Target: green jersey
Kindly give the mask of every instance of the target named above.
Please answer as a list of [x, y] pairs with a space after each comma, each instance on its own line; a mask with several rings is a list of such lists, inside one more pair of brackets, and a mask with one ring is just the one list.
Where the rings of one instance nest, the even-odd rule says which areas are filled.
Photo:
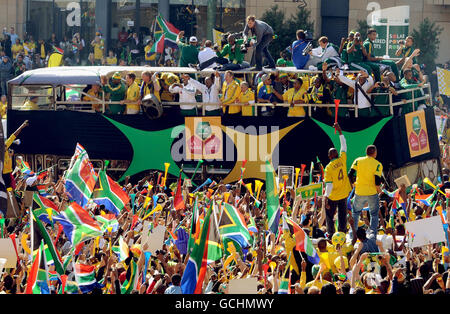
[[197, 46], [185, 44], [180, 42], [178, 45], [179, 46], [181, 55], [180, 60], [180, 67], [188, 67], [190, 63], [191, 64], [198, 64], [198, 57], [199, 49]]
[[354, 50], [351, 52], [349, 52], [350, 48], [353, 44], [353, 42], [349, 42], [347, 46], [348, 61], [349, 65], [351, 63], [356, 63], [363, 62], [364, 58], [364, 56], [362, 50], [362, 44], [354, 45]]

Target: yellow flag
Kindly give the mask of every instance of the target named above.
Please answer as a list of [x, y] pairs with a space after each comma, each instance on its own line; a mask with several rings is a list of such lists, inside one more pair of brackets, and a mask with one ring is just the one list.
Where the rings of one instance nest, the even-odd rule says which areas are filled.
[[214, 28], [213, 31], [214, 43], [218, 45], [220, 49], [221, 47], [222, 49], [221, 45], [221, 41], [222, 35], [225, 33], [215, 30]]
[[441, 95], [445, 95], [450, 97], [450, 71], [442, 68], [437, 67], [437, 76], [438, 82], [439, 92]]

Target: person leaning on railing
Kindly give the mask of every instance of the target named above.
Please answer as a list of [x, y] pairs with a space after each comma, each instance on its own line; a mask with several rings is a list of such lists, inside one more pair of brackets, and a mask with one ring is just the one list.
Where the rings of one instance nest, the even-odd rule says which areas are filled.
[[[100, 93], [101, 89], [101, 86], [97, 84], [94, 84], [86, 93], [91, 96], [93, 97], [93, 98], [89, 97], [90, 96], [84, 95], [82, 98], [83, 101], [87, 101], [92, 102], [92, 110], [93, 110], [100, 113], [102, 110], [102, 104], [92, 98], [101, 99], [101, 97], [102, 97]], [[106, 108], [108, 105], [109, 104], [106, 104]]]
[[249, 82], [243, 81], [240, 85], [241, 90], [237, 102], [238, 102], [245, 105], [243, 106], [242, 107], [242, 116], [255, 116], [257, 108], [254, 106], [255, 102], [255, 95], [253, 91], [249, 86]]
[[240, 92], [240, 87], [239, 83], [235, 80], [234, 73], [230, 71], [226, 71], [225, 76], [225, 80], [222, 86], [222, 95], [220, 99], [220, 103], [223, 108], [223, 112], [227, 114], [237, 114], [241, 112], [241, 106], [231, 105], [235, 103], [239, 96]]
[[[418, 81], [413, 78], [413, 73], [411, 69], [407, 69], [403, 71], [404, 77], [400, 82], [400, 86], [404, 89], [412, 89], [424, 86], [425, 82], [423, 81]], [[418, 98], [424, 95], [421, 90], [414, 90], [413, 92], [403, 93], [404, 99], [411, 100], [414, 92], [414, 98]], [[413, 103], [406, 103], [402, 105], [402, 115], [413, 111]], [[417, 111], [419, 103], [420, 104], [424, 102], [423, 100], [418, 102], [414, 102], [414, 107]]]
[[[180, 113], [184, 116], [193, 116], [197, 115], [197, 107], [192, 103], [197, 103], [196, 96], [195, 98], [197, 89], [194, 82], [195, 80], [191, 78], [188, 74], [182, 74], [182, 84], [176, 83], [172, 84], [169, 88], [169, 93], [179, 93]], [[187, 103], [189, 104], [182, 104]]]
[[[116, 72], [109, 81], [106, 76], [101, 76], [101, 80], [102, 88], [104, 92], [109, 94], [111, 102], [119, 102], [125, 99], [126, 93], [126, 86], [122, 81], [120, 72]], [[124, 106], [120, 104], [109, 104], [109, 112], [112, 114], [122, 114], [124, 111]]]
[[[328, 67], [327, 61], [322, 64], [322, 77], [324, 81], [328, 83], [329, 89], [331, 93], [332, 100], [339, 100], [341, 104], [348, 104], [347, 96], [348, 90], [348, 86], [343, 83], [334, 73], [331, 73], [331, 77], [328, 77], [327, 71]], [[344, 107], [340, 107], [338, 111], [338, 117], [347, 117], [348, 113], [348, 108]], [[333, 117], [335, 116], [335, 108], [331, 108], [331, 112]]]
[[384, 117], [390, 115], [390, 106], [377, 106], [378, 105], [385, 105], [389, 104], [389, 93], [392, 93], [394, 95], [398, 95], [397, 91], [389, 84], [389, 78], [385, 76], [381, 82], [376, 82], [373, 86], [368, 89], [367, 93], [369, 94], [373, 93], [377, 95], [372, 95], [372, 99], [374, 104], [379, 109], [372, 112], [372, 116], [380, 116]]
[[[371, 104], [368, 99], [367, 90], [374, 84], [373, 78], [364, 71], [361, 71], [358, 75], [355, 80], [352, 80], [343, 75], [343, 71], [342, 73], [341, 70], [337, 69], [336, 74], [340, 81], [355, 90], [354, 95], [354, 104], [357, 104], [358, 108], [358, 116], [367, 117], [371, 115]], [[356, 90], [356, 84], [360, 84], [359, 85], [364, 92], [364, 93], [360, 90]]]
[[306, 90], [303, 86], [303, 80], [300, 78], [296, 78], [293, 83], [293, 87], [287, 90], [283, 95], [283, 101], [290, 104], [290, 106], [287, 115], [289, 117], [305, 117], [306, 113], [304, 107], [300, 106], [294, 106], [296, 105], [306, 103], [307, 99]]
[[126, 95], [126, 99], [122, 101], [121, 102], [122, 105], [126, 105], [126, 114], [138, 114], [140, 110], [139, 100], [140, 98], [140, 89], [139, 85], [135, 82], [136, 76], [134, 73], [128, 73], [126, 76], [127, 90]]
[[270, 103], [274, 106], [268, 107], [270, 106], [265, 106], [261, 107], [261, 115], [264, 116], [271, 116], [274, 114], [274, 110], [276, 103], [276, 98], [273, 92], [272, 82], [271, 79], [270, 75], [266, 74], [264, 74], [261, 78], [261, 82], [258, 84], [257, 89], [257, 102], [260, 103], [265, 103], [270, 104]]

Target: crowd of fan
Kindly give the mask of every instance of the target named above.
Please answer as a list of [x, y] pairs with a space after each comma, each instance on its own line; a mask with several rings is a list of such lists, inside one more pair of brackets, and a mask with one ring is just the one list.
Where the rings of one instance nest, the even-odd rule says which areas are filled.
[[[289, 294], [387, 294], [402, 295], [425, 294], [448, 294], [450, 290], [450, 264], [448, 247], [439, 243], [413, 248], [409, 246], [408, 236], [404, 223], [437, 215], [435, 208], [414, 200], [416, 194], [432, 192], [423, 184], [424, 190], [415, 187], [397, 190], [405, 199], [405, 207], [394, 211], [395, 200], [387, 194], [382, 196], [376, 226], [376, 239], [371, 232], [372, 213], [364, 211], [356, 224], [349, 213], [343, 230], [339, 222], [339, 231], [348, 234], [343, 244], [336, 244], [332, 236], [335, 231], [333, 216], [330, 221], [320, 198], [303, 200], [294, 190], [287, 190], [285, 197], [280, 197], [281, 212], [300, 226], [312, 240], [321, 262], [312, 263], [307, 254], [296, 249], [296, 236], [283, 226], [278, 237], [267, 228], [266, 194], [263, 189], [258, 200], [240, 183], [232, 185], [221, 183], [208, 186], [195, 193], [184, 183], [182, 189], [185, 209], [176, 210], [174, 206], [174, 196], [177, 184], [160, 184], [158, 173], [152, 173], [135, 184], [128, 183], [127, 179], [123, 189], [130, 195], [135, 194], [134, 202], [128, 203], [118, 216], [118, 230], [106, 233], [98, 240], [92, 239], [85, 242], [84, 247], [76, 252], [66, 269], [65, 293], [118, 294], [182, 294], [180, 284], [187, 261], [186, 248], [191, 228], [191, 215], [197, 202], [199, 214], [205, 215], [209, 202], [214, 200], [219, 207], [226, 203], [236, 207], [249, 227], [254, 220], [259, 231], [252, 233], [251, 247], [236, 247], [235, 260], [226, 262], [232, 251], [224, 250], [224, 257], [209, 264], [201, 290], [204, 294], [227, 294], [230, 280], [252, 276], [258, 279], [257, 294], [273, 294], [282, 293], [281, 281], [289, 277]], [[14, 235], [18, 240], [30, 233], [31, 218], [22, 196], [22, 190], [44, 193], [58, 208], [63, 209], [69, 204], [64, 187], [64, 178], [55, 179], [51, 172], [34, 180], [27, 178], [18, 159], [14, 179], [9, 183], [14, 186], [21, 211], [20, 217], [7, 219], [2, 229], [3, 237]], [[27, 290], [29, 272], [33, 259], [21, 240], [18, 249], [19, 259], [16, 268], [7, 268], [1, 276], [0, 293], [21, 294]], [[145, 252], [147, 248], [142, 241], [143, 224], [148, 220], [153, 228], [160, 224], [170, 231], [165, 233], [163, 249], [151, 255], [146, 272]], [[45, 225], [62, 259], [66, 260], [73, 253], [71, 242], [64, 233], [57, 234], [57, 223]], [[79, 279], [75, 278], [74, 267], [79, 264], [94, 267], [94, 275], [89, 290], [82, 290]], [[55, 265], [50, 263], [47, 270], [49, 293], [61, 293], [62, 279], [50, 275], [55, 273]], [[93, 203], [84, 207], [93, 218], [103, 215], [104, 206]], [[124, 257], [110, 248], [118, 246], [119, 239], [123, 239], [129, 249], [129, 255]], [[137, 264], [137, 279], [133, 289], [124, 288], [131, 281], [130, 272], [132, 260]], [[146, 208], [155, 208], [153, 195], [157, 195], [158, 203], [162, 209], [153, 215], [146, 215]], [[440, 189], [446, 189], [450, 184], [446, 174]], [[437, 202], [446, 201], [438, 192], [434, 198]], [[448, 214], [444, 218], [447, 224], [449, 219]]]

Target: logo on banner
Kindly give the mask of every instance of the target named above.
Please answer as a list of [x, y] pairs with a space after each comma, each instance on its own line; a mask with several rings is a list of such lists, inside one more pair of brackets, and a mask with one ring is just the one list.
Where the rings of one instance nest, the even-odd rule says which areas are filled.
[[221, 125], [221, 117], [188, 117], [185, 119], [186, 131], [186, 160], [195, 160], [204, 159], [208, 160], [217, 159], [222, 159], [223, 152], [222, 149], [223, 139]]
[[405, 115], [406, 128], [407, 132], [409, 149], [411, 158], [425, 154], [430, 152], [429, 142], [425, 117], [425, 113], [422, 109], [421, 111], [413, 112]]

